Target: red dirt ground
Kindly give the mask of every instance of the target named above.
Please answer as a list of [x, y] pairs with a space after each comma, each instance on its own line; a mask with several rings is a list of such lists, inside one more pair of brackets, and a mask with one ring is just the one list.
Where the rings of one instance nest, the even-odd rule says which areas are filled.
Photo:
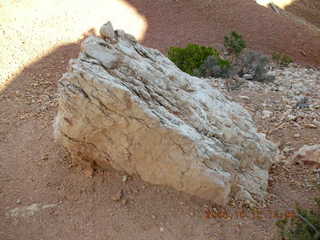
[[[81, 240], [90, 239], [165, 239], [184, 240], [275, 239], [278, 231], [273, 223], [298, 202], [305, 206], [312, 206], [312, 198], [318, 193], [313, 189], [306, 188], [300, 185], [311, 172], [300, 166], [287, 166], [277, 165], [271, 173], [270, 194], [266, 208], [260, 209], [261, 213], [244, 208], [226, 207], [229, 217], [206, 219], [205, 210], [213, 204], [166, 187], [150, 185], [133, 176], [123, 183], [124, 173], [113, 171], [97, 171], [93, 178], [86, 177], [80, 169], [71, 165], [67, 156], [62, 148], [54, 142], [52, 135], [52, 122], [57, 110], [56, 93], [57, 81], [66, 70], [69, 59], [77, 56], [79, 51], [79, 43], [61, 45], [27, 66], [19, 57], [23, 52], [33, 48], [36, 43], [50, 41], [36, 31], [37, 25], [56, 26], [52, 20], [47, 22], [35, 21], [29, 31], [19, 28], [28, 38], [19, 39], [19, 35], [5, 35], [0, 44], [25, 43], [1, 57], [0, 62], [4, 63], [13, 60], [22, 68], [0, 93], [0, 240], [41, 239]], [[319, 34], [282, 16], [277, 15], [269, 9], [263, 8], [248, 0], [217, 0], [208, 5], [195, 0], [184, 1], [178, 0], [127, 0], [147, 20], [148, 28], [143, 40], [144, 44], [164, 51], [170, 46], [177, 45], [182, 46], [189, 42], [207, 45], [221, 43], [225, 34], [232, 30], [242, 33], [251, 48], [270, 53], [277, 51], [293, 56], [296, 60], [310, 64], [320, 64], [320, 53]], [[52, 204], [56, 205], [33, 212], [34, 216], [20, 215], [13, 216], [10, 210], [31, 205], [35, 203], [45, 205]], [[301, 138], [296, 140], [298, 146], [312, 142], [320, 133], [320, 129], [314, 129], [314, 134], [309, 136], [301, 130]], [[15, 23], [21, 24], [28, 21], [18, 16], [5, 27], [13, 27]], [[61, 1], [56, 0], [56, 8], [48, 8], [48, 13], [61, 11]], [[54, 34], [64, 35], [65, 26], [60, 22], [61, 28], [53, 29]], [[251, 93], [253, 101], [262, 102], [260, 93]], [[282, 135], [291, 136], [294, 129], [283, 129]], [[124, 192], [121, 200], [113, 201], [120, 189]], [[64, 9], [66, 20], [73, 9]], [[93, 0], [90, 7], [100, 8]], [[270, 136], [272, 140], [278, 141], [280, 137]], [[26, 4], [25, 11], [31, 11], [30, 6]], [[246, 216], [237, 214], [243, 210]], [[265, 123], [257, 122], [259, 128]], [[106, 14], [113, 9], [105, 9]], [[85, 19], [90, 16], [78, 16]], [[25, 1], [15, 1], [20, 4]]]

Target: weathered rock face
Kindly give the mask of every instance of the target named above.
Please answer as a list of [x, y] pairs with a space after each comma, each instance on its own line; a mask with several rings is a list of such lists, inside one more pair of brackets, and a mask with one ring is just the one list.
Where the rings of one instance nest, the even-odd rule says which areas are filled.
[[110, 25], [101, 32], [104, 39], [92, 36], [84, 40], [79, 58], [71, 61], [69, 70], [60, 81], [59, 92], [60, 96], [58, 113], [55, 122], [55, 136], [71, 154], [73, 160], [90, 165], [97, 165], [105, 168], [111, 166], [116, 169], [125, 171], [130, 174], [138, 174], [142, 179], [151, 183], [168, 185], [180, 190], [223, 204], [227, 202], [230, 196], [247, 199], [263, 197], [267, 188], [268, 168], [277, 154], [276, 147], [261, 134], [258, 134], [250, 115], [238, 104], [230, 101], [217, 90], [211, 87], [209, 80], [196, 78], [182, 72], [169, 60], [157, 50], [146, 48], [136, 42], [134, 38], [121, 31], [110, 32]]

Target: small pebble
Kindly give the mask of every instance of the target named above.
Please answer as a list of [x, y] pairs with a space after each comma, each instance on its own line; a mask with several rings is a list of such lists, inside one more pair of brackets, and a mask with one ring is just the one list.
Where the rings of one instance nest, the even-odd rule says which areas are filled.
[[302, 136], [298, 133], [293, 135], [295, 136], [293, 137], [298, 138]]
[[289, 114], [287, 117], [289, 121], [295, 120], [296, 118], [296, 116]]
[[128, 202], [128, 200], [126, 199], [124, 199], [121, 201], [122, 205], [126, 205]]
[[304, 126], [307, 128], [315, 129], [318, 127], [316, 125], [312, 124], [305, 124]]
[[249, 100], [251, 99], [247, 96], [240, 96], [241, 99], [245, 100]]
[[122, 178], [122, 182], [127, 182], [128, 178], [127, 174], [126, 176], [125, 174]]
[[112, 195], [112, 200], [115, 201], [120, 201], [123, 195], [123, 191], [121, 190], [119, 190], [113, 197]]

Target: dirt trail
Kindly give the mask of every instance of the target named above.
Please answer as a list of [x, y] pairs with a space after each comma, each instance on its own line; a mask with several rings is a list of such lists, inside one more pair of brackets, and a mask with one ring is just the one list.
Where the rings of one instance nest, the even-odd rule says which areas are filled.
[[[272, 172], [274, 181], [270, 188], [270, 193], [277, 196], [268, 205], [259, 216], [250, 210], [244, 209], [246, 217], [239, 215], [239, 209], [228, 205], [229, 219], [224, 216], [214, 219], [205, 219], [205, 209], [212, 204], [165, 187], [154, 186], [143, 182], [134, 176], [125, 181], [124, 174], [112, 170], [103, 172], [98, 170], [93, 178], [86, 177], [80, 169], [71, 165], [65, 152], [52, 139], [52, 122], [57, 109], [56, 92], [57, 81], [66, 70], [68, 60], [79, 53], [79, 45], [76, 41], [89, 27], [80, 24], [86, 23], [90, 26], [99, 26], [104, 22], [106, 9], [101, 8], [107, 1], [95, 8], [96, 15], [85, 15], [92, 10], [84, 10], [72, 1], [51, 1], [48, 6], [35, 0], [30, 1], [16, 1], [11, 8], [4, 6], [0, 7], [0, 12], [5, 9], [7, 15], [1, 13], [1, 30], [6, 32], [0, 43], [4, 50], [1, 54], [0, 63], [4, 69], [1, 80], [6, 79], [18, 69], [21, 69], [0, 93], [0, 239], [9, 240], [32, 239], [91, 239], [179, 239], [183, 240], [206, 239], [272, 239], [276, 234], [274, 223], [278, 217], [277, 212], [284, 213], [289, 210], [283, 199], [292, 207], [297, 200], [305, 206], [312, 205], [311, 199], [316, 193], [297, 184], [292, 184], [292, 179], [297, 182], [302, 181], [310, 170], [295, 166], [285, 169], [279, 166]], [[314, 39], [314, 33], [273, 14], [270, 10], [259, 7], [251, 2], [234, 0], [217, 2], [215, 8], [200, 6], [191, 0], [184, 5], [181, 1], [166, 0], [162, 1], [139, 1], [131, 0], [127, 2], [148, 21], [148, 28], [143, 41], [147, 45], [159, 48], [163, 50], [169, 46], [178, 44], [182, 45], [189, 41], [204, 44], [209, 44], [221, 41], [223, 35], [232, 29], [243, 33], [252, 47], [266, 51], [279, 50], [298, 57], [301, 46], [308, 53], [299, 60], [314, 63], [314, 57], [319, 48]], [[251, 96], [254, 101], [263, 102], [262, 94], [258, 92]], [[307, 137], [299, 139], [299, 146], [315, 140]], [[30, 58], [45, 52], [48, 53], [30, 63]], [[117, 202], [115, 198], [121, 189], [124, 196]], [[118, 25], [126, 24], [120, 20], [124, 15], [118, 18]], [[49, 11], [36, 14], [36, 9]], [[277, 28], [274, 21], [281, 23]], [[98, 2], [92, 0], [92, 6]], [[319, 135], [319, 128], [314, 133]], [[238, 12], [244, 9], [248, 12]], [[261, 22], [253, 21], [259, 18]]]

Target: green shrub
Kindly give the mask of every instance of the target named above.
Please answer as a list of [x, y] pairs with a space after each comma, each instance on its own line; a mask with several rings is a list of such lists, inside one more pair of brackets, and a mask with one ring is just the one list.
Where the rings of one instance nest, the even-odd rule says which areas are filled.
[[227, 60], [222, 58], [219, 56], [209, 56], [199, 68], [196, 72], [198, 76], [205, 77], [228, 78], [232, 75], [232, 67], [231, 62]]
[[285, 240], [320, 240], [320, 201], [316, 200], [318, 208], [317, 211], [308, 210], [308, 209], [297, 208], [297, 215], [293, 218], [280, 220], [276, 223], [280, 230], [281, 237]]
[[286, 67], [291, 63], [293, 62], [293, 59], [291, 57], [281, 53], [276, 52], [272, 54], [272, 60], [277, 63], [277, 64], [281, 66]]
[[218, 51], [212, 48], [189, 43], [186, 48], [170, 47], [168, 53], [168, 58], [173, 62], [183, 71], [189, 74], [201, 77], [229, 78], [235, 75], [239, 75], [240, 77], [244, 77], [248, 80], [261, 81], [270, 81], [274, 80], [274, 76], [268, 74], [269, 59], [265, 56], [255, 51], [247, 51], [243, 53], [241, 52], [246, 48], [246, 44], [241, 35], [236, 32], [232, 32], [224, 38], [224, 45], [229, 54], [227, 56], [221, 57]]
[[246, 43], [242, 36], [236, 32], [233, 31], [228, 35], [224, 37], [224, 46], [229, 53], [234, 55], [237, 57], [239, 56], [242, 51], [242, 50], [246, 48]]
[[199, 68], [208, 57], [209, 56], [217, 56], [219, 55], [218, 51], [212, 48], [198, 45], [194, 44], [188, 44], [186, 48], [170, 47], [168, 53], [168, 58], [173, 62], [183, 71], [189, 74], [194, 75], [195, 75], [195, 70]]

